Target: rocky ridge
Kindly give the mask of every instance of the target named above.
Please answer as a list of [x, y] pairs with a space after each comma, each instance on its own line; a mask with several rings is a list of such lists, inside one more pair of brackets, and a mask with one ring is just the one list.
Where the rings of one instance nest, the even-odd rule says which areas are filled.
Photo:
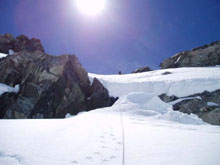
[[88, 74], [79, 62], [76, 56], [72, 55], [52, 56], [45, 53], [43, 47], [38, 39], [29, 39], [23, 35], [15, 38], [8, 34], [0, 36], [0, 52], [5, 53], [12, 49], [15, 53], [4, 58], [0, 59], [0, 82], [13, 87], [16, 85], [20, 85], [20, 89], [18, 93], [5, 93], [0, 96], [0, 118], [13, 119], [36, 118], [64, 118], [67, 113], [74, 115], [82, 111], [86, 111], [107, 106], [111, 106], [115, 100], [109, 96], [107, 89], [100, 83], [98, 79], [95, 79], [91, 86], [89, 81]]
[[175, 55], [163, 61], [160, 65], [161, 69], [173, 68], [186, 67], [202, 67], [211, 66], [220, 65], [220, 41], [216, 41], [216, 42], [196, 48], [193, 49], [189, 51], [185, 51], [178, 53]]
[[135, 70], [131, 72], [133, 73], [141, 73], [151, 71], [150, 67], [146, 66], [144, 67], [138, 68]]
[[13, 50], [14, 52], [27, 51], [33, 51], [38, 50], [42, 52], [44, 52], [44, 49], [39, 39], [34, 38], [30, 39], [24, 35], [21, 35], [15, 38], [10, 34], [6, 34], [4, 35], [0, 35], [0, 52], [3, 53], [8, 54], [9, 52], [9, 50]]

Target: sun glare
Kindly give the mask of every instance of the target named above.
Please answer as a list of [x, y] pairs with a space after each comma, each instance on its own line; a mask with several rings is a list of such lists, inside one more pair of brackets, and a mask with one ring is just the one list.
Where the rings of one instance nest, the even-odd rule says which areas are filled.
[[76, 0], [77, 5], [80, 10], [84, 13], [88, 15], [95, 15], [101, 12], [105, 7], [105, 0]]

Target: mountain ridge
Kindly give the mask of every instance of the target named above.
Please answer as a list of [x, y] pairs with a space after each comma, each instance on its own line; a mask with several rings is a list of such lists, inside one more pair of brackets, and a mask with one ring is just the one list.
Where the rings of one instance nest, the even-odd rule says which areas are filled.
[[211, 66], [220, 65], [220, 41], [216, 41], [209, 44], [204, 45], [190, 50], [180, 52], [164, 60], [160, 65], [161, 69], [173, 68], [186, 67], [200, 67]]
[[[0, 98], [0, 102], [1, 118], [63, 118], [68, 114], [74, 115], [80, 112], [113, 105], [119, 95], [112, 94], [110, 89], [99, 75], [97, 75], [90, 80], [87, 72], [82, 66], [75, 55], [52, 56], [45, 53], [43, 47], [39, 39], [30, 39], [22, 35], [15, 38], [9, 34], [0, 35], [0, 52], [4, 48], [9, 53], [12, 47], [16, 47], [12, 55], [4, 56], [0, 59], [0, 82], [13, 87], [20, 85], [19, 93], [4, 93]], [[173, 98], [180, 101], [172, 105], [173, 110], [182, 112], [188, 114], [195, 114], [207, 122], [216, 125], [220, 125], [220, 112], [219, 87], [214, 90], [205, 91], [210, 88], [206, 88], [203, 83], [196, 80], [194, 75], [190, 81], [198, 83], [199, 90], [191, 90], [195, 93], [187, 93], [182, 97], [183, 90], [177, 87], [181, 91], [174, 90], [176, 93], [171, 94], [160, 87], [149, 86], [153, 93], [156, 93], [161, 100], [167, 103], [173, 103]], [[190, 67], [195, 65], [196, 67], [203, 66], [212, 66], [220, 61], [220, 40], [210, 44], [195, 48], [189, 51], [184, 51], [167, 59], [161, 64], [163, 70], [152, 71], [147, 67], [136, 71], [143, 72], [148, 71], [152, 76], [148, 79], [152, 79], [154, 75], [152, 73], [156, 72], [160, 73], [159, 78], [169, 84], [169, 77], [174, 77], [173, 70], [168, 70], [164, 71], [163, 69], [172, 68]], [[210, 77], [210, 81], [205, 82], [208, 84], [214, 85], [215, 80]], [[135, 81], [135, 73], [127, 81]], [[118, 75], [120, 80], [128, 75]], [[180, 80], [186, 82], [185, 87], [187, 91], [187, 79]], [[110, 95], [115, 96], [115, 98], [108, 95], [110, 90]], [[155, 80], [151, 82], [157, 84]], [[118, 83], [119, 87], [121, 82]], [[172, 86], [176, 85], [171, 83]], [[122, 82], [128, 85], [126, 82]]]

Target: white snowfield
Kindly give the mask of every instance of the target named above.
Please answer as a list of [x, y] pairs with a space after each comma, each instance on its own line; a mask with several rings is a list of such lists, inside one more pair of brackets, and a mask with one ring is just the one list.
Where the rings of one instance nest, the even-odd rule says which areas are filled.
[[[149, 72], [133, 74], [123, 75], [104, 75], [88, 74], [92, 78], [97, 77], [104, 85], [110, 91], [110, 95], [115, 96], [119, 96], [126, 95], [132, 92], [137, 92], [154, 93], [158, 95], [165, 93], [168, 95], [175, 95], [179, 97], [186, 96], [201, 92], [205, 90], [209, 91], [213, 91], [220, 88], [220, 67], [205, 67], [201, 68], [187, 68], [169, 69], [157, 70]], [[170, 71], [171, 74], [164, 75], [162, 74]]]
[[[161, 70], [145, 73], [125, 75], [101, 75], [89, 74], [91, 81], [95, 76], [100, 80], [109, 91], [112, 96], [120, 96], [119, 100], [111, 107], [98, 109], [93, 111], [82, 113], [78, 115], [64, 119], [44, 120], [0, 120], [0, 164], [5, 165], [40, 165], [113, 165], [215, 165], [219, 165], [220, 159], [220, 127], [207, 124], [194, 115], [187, 115], [180, 112], [174, 112], [172, 109], [172, 103], [168, 104], [163, 102], [159, 99], [158, 95], [164, 93], [170, 95], [185, 96], [204, 91], [205, 90], [212, 91], [220, 88], [220, 68], [214, 67], [207, 68], [186, 68]], [[166, 76], [161, 74], [165, 72], [172, 72]]]

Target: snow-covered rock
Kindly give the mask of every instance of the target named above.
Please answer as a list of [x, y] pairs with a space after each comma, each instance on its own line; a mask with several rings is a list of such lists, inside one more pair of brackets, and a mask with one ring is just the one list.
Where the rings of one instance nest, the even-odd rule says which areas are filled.
[[184, 114], [180, 112], [176, 112], [172, 110], [172, 106], [169, 104], [164, 102], [156, 95], [152, 93], [143, 93], [140, 92], [136, 93], [130, 93], [127, 95], [120, 97], [118, 101], [115, 103], [113, 107], [118, 107], [118, 109], [122, 109], [126, 112], [135, 115], [139, 115], [151, 118], [161, 119], [171, 121], [187, 124], [205, 124], [204, 122], [195, 115], [191, 114], [191, 115]]
[[195, 94], [190, 96], [179, 98], [175, 96], [168, 96], [165, 94], [163, 94], [159, 96], [163, 101], [169, 103], [171, 106], [172, 104], [173, 110], [174, 110], [190, 114], [192, 113], [197, 115], [201, 118], [206, 122], [211, 124], [220, 125], [220, 114], [218, 110], [220, 107], [220, 90], [217, 90], [212, 92], [204, 91], [205, 92]]

